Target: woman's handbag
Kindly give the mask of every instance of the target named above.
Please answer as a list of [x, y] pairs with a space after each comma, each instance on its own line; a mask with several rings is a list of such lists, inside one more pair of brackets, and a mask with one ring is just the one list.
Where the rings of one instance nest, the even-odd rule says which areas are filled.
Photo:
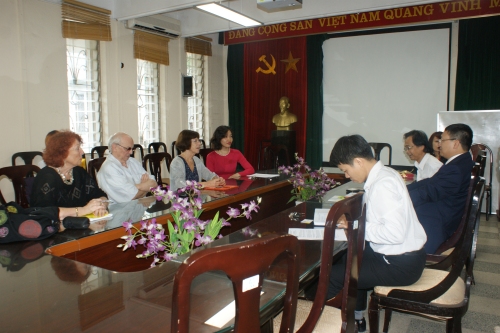
[[59, 207], [38, 207], [24, 208], [13, 202], [11, 202], [4, 206], [0, 204], [0, 243], [8, 243], [27, 240], [39, 240], [44, 239], [53, 235], [59, 231]]

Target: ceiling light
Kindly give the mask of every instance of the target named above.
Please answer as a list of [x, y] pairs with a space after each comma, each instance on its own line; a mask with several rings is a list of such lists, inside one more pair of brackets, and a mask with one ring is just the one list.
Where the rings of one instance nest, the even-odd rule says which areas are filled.
[[226, 7], [214, 3], [210, 3], [212, 4], [199, 5], [195, 7], [199, 9], [210, 13], [241, 25], [247, 27], [251, 26], [262, 25], [261, 23], [241, 14], [230, 9]]

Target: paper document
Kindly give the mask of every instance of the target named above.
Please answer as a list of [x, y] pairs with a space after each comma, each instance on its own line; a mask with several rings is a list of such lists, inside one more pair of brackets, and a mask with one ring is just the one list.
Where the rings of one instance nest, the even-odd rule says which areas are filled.
[[279, 174], [268, 174], [258, 173], [254, 173], [256, 174], [249, 175], [246, 177], [263, 178], [270, 178], [279, 177]]
[[324, 226], [326, 222], [327, 217], [330, 210], [331, 209], [321, 209], [317, 208], [319, 209], [315, 209], [314, 216], [314, 224], [318, 226]]
[[91, 223], [103, 220], [109, 220], [113, 218], [113, 214], [111, 213], [107, 213], [109, 214], [99, 217], [97, 216], [92, 213], [90, 214], [85, 215], [83, 216], [89, 218], [90, 222]]
[[[299, 228], [289, 228], [288, 233], [295, 236], [300, 240], [323, 240], [324, 232], [324, 228], [307, 229]], [[344, 229], [335, 229], [335, 240], [340, 241], [348, 241], [345, 234]]]

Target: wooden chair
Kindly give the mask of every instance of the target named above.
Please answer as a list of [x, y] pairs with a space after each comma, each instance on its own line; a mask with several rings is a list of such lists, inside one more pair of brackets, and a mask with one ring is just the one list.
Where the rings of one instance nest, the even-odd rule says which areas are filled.
[[[11, 180], [13, 185], [15, 197], [15, 202], [25, 208], [29, 207], [29, 197], [31, 190], [32, 182], [34, 179], [34, 175], [40, 171], [40, 167], [33, 165], [18, 165], [16, 166], [12, 166], [0, 168], [0, 177], [5, 176]], [[4, 205], [8, 203], [6, 201], [0, 190], [0, 202]], [[29, 182], [26, 181], [26, 178], [29, 178]]]
[[268, 146], [263, 149], [262, 157], [262, 161], [258, 161], [258, 169], [261, 170], [277, 169], [281, 165], [290, 165], [290, 161], [289, 154], [288, 150], [286, 146], [281, 144], [276, 145], [272, 145]]
[[149, 172], [154, 176], [157, 183], [160, 184], [167, 184], [162, 179], [162, 161], [165, 161], [166, 166], [168, 171], [170, 171], [170, 166], [172, 159], [171, 155], [166, 152], [159, 152], [155, 153], [150, 153], [145, 155], [143, 161], [143, 166], [146, 171], [149, 169]]
[[148, 145], [148, 153], [156, 152], [160, 152], [160, 148], [164, 147], [163, 148], [163, 151], [166, 152], [167, 152], [167, 147], [165, 143], [161, 142], [153, 142]]
[[[357, 332], [355, 321], [354, 312], [356, 306], [358, 273], [362, 262], [364, 243], [366, 212], [363, 202], [363, 193], [358, 194], [336, 203], [329, 211], [326, 221], [322, 247], [318, 286], [314, 302], [299, 299], [297, 307], [296, 326], [295, 332], [303, 333], [308, 332]], [[333, 258], [334, 238], [337, 220], [344, 214], [348, 221], [348, 239], [345, 278], [342, 292], [332, 299], [326, 300]], [[275, 333], [280, 321], [280, 315], [273, 322]], [[338, 309], [324, 304], [335, 304], [341, 308]]]
[[139, 144], [134, 144], [132, 151], [130, 155], [131, 157], [135, 158], [135, 152], [138, 151], [140, 152], [140, 160], [142, 161], [144, 157], [144, 148]]
[[176, 141], [173, 141], [171, 144], [171, 154], [172, 158], [176, 156], [176, 155], [180, 155], [180, 151], [175, 147]]
[[[474, 161], [481, 150], [483, 151], [489, 159], [489, 182], [487, 179], [485, 184], [486, 202], [486, 220], [488, 221], [492, 211], [492, 191], [493, 169], [493, 163], [494, 159], [493, 154], [491, 148], [484, 144], [479, 143], [475, 144], [472, 144], [471, 149]], [[484, 172], [483, 174], [482, 176], [484, 176]]]
[[269, 139], [264, 139], [266, 140], [262, 140], [259, 144], [258, 159], [257, 164], [258, 162], [257, 170], [261, 170], [260, 166], [261, 160], [261, 154], [263, 153], [263, 149], [271, 145], [271, 140]]
[[22, 159], [23, 160], [25, 165], [33, 165], [33, 161], [36, 156], [43, 156], [42, 152], [38, 151], [29, 151], [25, 152], [18, 152], [12, 155], [12, 166], [16, 166], [16, 160], [18, 157]]
[[380, 154], [383, 148], [387, 147], [389, 150], [389, 161], [388, 165], [391, 165], [392, 163], [392, 146], [388, 143], [383, 143], [369, 142], [368, 144], [373, 148], [374, 152], [374, 157], [378, 162], [380, 159]]
[[98, 182], [97, 175], [97, 173], [100, 169], [102, 165], [106, 159], [106, 157], [102, 157], [94, 159], [88, 162], [88, 172], [92, 178], [96, 181], [96, 184]]
[[206, 159], [209, 153], [210, 153], [215, 150], [214, 149], [208, 148], [201, 148], [199, 154], [195, 155], [198, 157], [201, 159], [206, 166]]
[[[474, 190], [473, 199], [468, 210], [467, 224], [458, 243], [450, 254], [438, 264], [425, 268], [420, 279], [414, 284], [409, 286], [387, 287], [375, 287], [370, 299], [369, 308], [370, 333], [377, 333], [379, 328], [379, 311], [385, 308], [385, 318], [383, 331], [388, 332], [392, 311], [402, 312], [419, 315], [438, 320], [446, 321], [446, 333], [461, 332], [461, 319], [467, 311], [469, 303], [470, 289], [473, 279], [473, 268], [475, 252], [475, 242], [477, 238], [477, 233], [482, 199], [484, 192], [484, 179], [480, 179]], [[461, 274], [465, 265], [465, 279], [462, 279]]]
[[[274, 234], [234, 244], [226, 245], [205, 249], [194, 253], [182, 262], [174, 278], [172, 304], [171, 332], [180, 333], [189, 333], [190, 291], [191, 283], [196, 276], [211, 271], [223, 271], [231, 281], [233, 286], [236, 309], [234, 332], [260, 332], [260, 296], [265, 275], [276, 258], [282, 254], [286, 254], [287, 264], [287, 270], [286, 291], [284, 299], [284, 318], [279, 333], [290, 332], [294, 326], [294, 317], [297, 301], [300, 245], [296, 237], [289, 235], [278, 235]], [[244, 279], [258, 276], [258, 286], [247, 291], [242, 290]]]
[[107, 149], [108, 151], [108, 146], [96, 146], [91, 149], [91, 159], [93, 159], [96, 157], [93, 155], [97, 154], [97, 157], [103, 157]]

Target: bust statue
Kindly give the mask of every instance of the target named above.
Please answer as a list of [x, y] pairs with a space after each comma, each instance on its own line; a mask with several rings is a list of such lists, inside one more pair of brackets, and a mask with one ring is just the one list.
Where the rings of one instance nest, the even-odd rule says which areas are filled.
[[280, 112], [279, 114], [274, 115], [272, 121], [277, 126], [277, 130], [283, 130], [288, 131], [292, 130], [292, 125], [298, 121], [296, 115], [288, 111], [290, 105], [288, 97], [284, 96], [281, 97], [279, 102]]

